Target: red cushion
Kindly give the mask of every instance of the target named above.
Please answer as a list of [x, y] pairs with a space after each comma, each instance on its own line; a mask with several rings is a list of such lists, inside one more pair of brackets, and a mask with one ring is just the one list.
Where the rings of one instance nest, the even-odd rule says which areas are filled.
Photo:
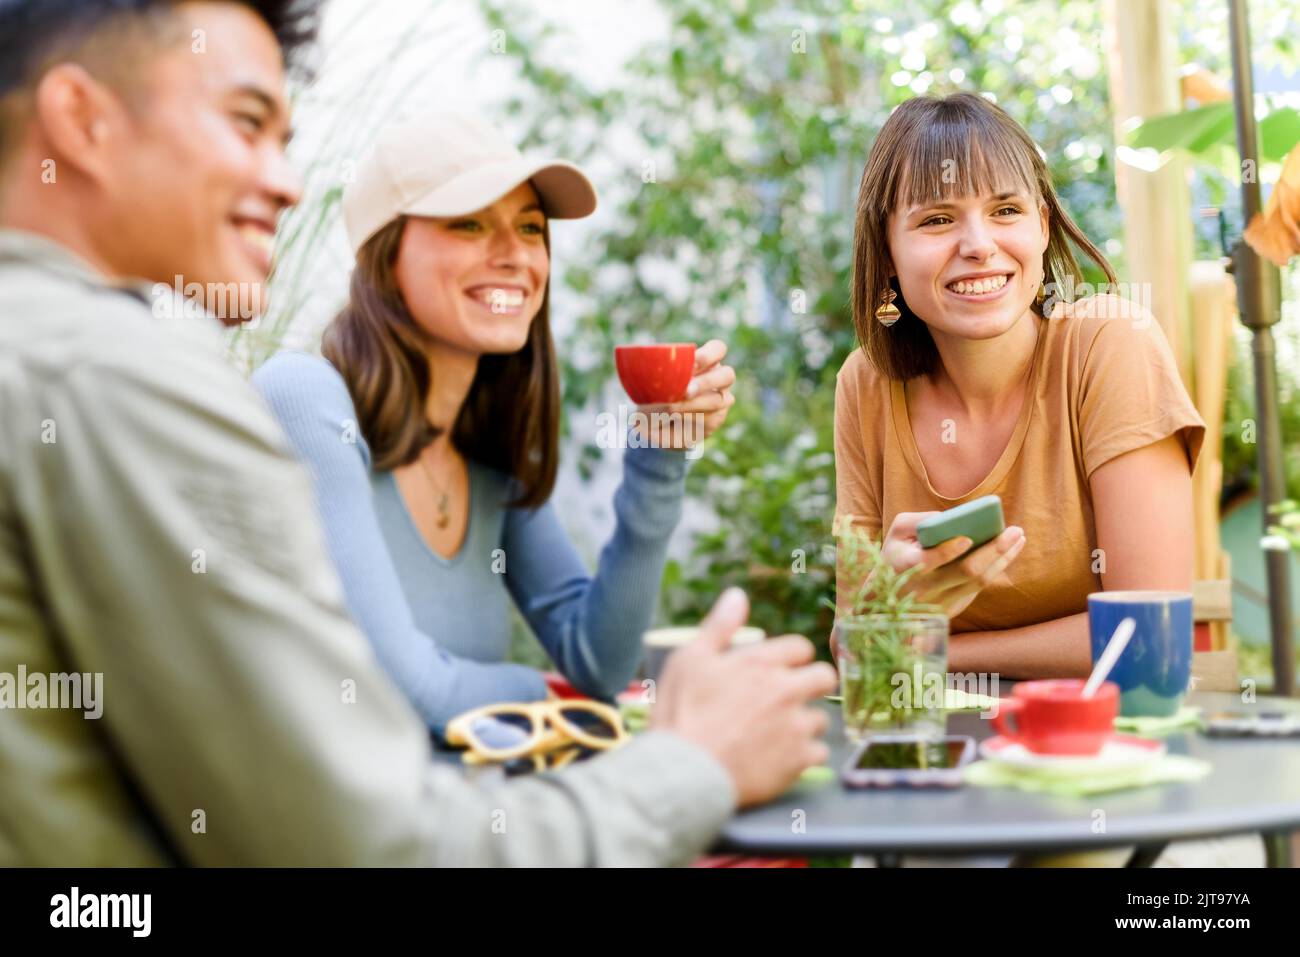
[[[564, 699], [584, 699], [588, 697], [579, 691], [558, 672], [546, 672], [542, 674], [549, 689], [558, 697]], [[640, 694], [644, 691], [641, 682], [633, 680], [623, 692]]]

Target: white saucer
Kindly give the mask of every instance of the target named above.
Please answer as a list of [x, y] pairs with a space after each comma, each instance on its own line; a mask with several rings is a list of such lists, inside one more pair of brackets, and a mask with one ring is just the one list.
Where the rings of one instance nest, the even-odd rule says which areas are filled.
[[1022, 769], [1034, 769], [1083, 774], [1119, 770], [1143, 765], [1159, 759], [1167, 752], [1165, 742], [1117, 734], [1108, 740], [1096, 755], [1059, 755], [1034, 753], [1020, 743], [1002, 736], [998, 736], [982, 741], [979, 754], [986, 759]]

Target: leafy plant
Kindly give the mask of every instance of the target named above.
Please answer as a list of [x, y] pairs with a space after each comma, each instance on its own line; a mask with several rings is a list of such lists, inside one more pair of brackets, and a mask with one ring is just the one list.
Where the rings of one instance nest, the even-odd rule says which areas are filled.
[[[1249, 332], [1242, 325], [1234, 330], [1234, 359], [1228, 371], [1222, 445], [1223, 477], [1223, 505], [1257, 486], [1259, 442], [1253, 365]], [[1284, 439], [1281, 450], [1286, 497], [1300, 501], [1300, 443], [1294, 439], [1300, 435], [1300, 381], [1295, 372], [1295, 359], [1300, 356], [1300, 326], [1284, 318], [1273, 330], [1278, 357], [1277, 372], [1280, 431]], [[1283, 298], [1294, 301], [1300, 294], [1300, 269], [1293, 266], [1283, 272]]]
[[[1025, 126], [1046, 155], [1063, 200], [1086, 232], [1117, 255], [1121, 222], [1114, 198], [1111, 127], [1095, 120], [1107, 94], [1098, 5], [1025, 0], [1007, 17], [962, 0], [920, 0], [910, 6], [818, 0], [794, 6], [782, 0], [735, 4], [712, 0], [663, 0], [655, 7], [667, 23], [663, 38], [647, 40], [615, 78], [600, 86], [567, 67], [560, 30], [534, 7], [508, 0], [479, 0], [488, 28], [506, 31], [507, 50], [524, 81], [502, 105], [528, 129], [524, 144], [602, 167], [602, 203], [611, 213], [579, 252], [556, 258], [556, 281], [566, 292], [556, 320], [573, 323], [561, 350], [569, 445], [585, 465], [602, 457], [594, 438], [574, 426], [618, 401], [612, 347], [642, 335], [672, 341], [724, 338], [739, 376], [731, 416], [687, 477], [693, 541], [666, 566], [662, 616], [677, 623], [699, 619], [726, 585], [742, 585], [750, 595], [753, 623], [772, 633], [808, 634], [824, 658], [834, 615], [821, 601], [833, 577], [834, 549], [830, 526], [835, 494], [833, 436], [835, 374], [856, 344], [849, 304], [854, 196], [874, 136], [895, 106], [919, 92], [985, 91]], [[1068, 63], [1060, 55], [1062, 35], [1068, 36]]]
[[[1201, 161], [1213, 164], [1232, 180], [1240, 175], [1240, 164], [1237, 153], [1234, 110], [1233, 102], [1220, 102], [1188, 110], [1152, 117], [1134, 125], [1129, 135], [1129, 145], [1135, 148], [1152, 148], [1160, 151], [1178, 149]], [[1259, 160], [1266, 163], [1280, 163], [1300, 138], [1300, 111], [1290, 107], [1277, 107], [1258, 120]]]
[[1277, 524], [1269, 526], [1269, 534], [1280, 537], [1288, 542], [1292, 549], [1300, 552], [1300, 503], [1292, 499], [1287, 499], [1275, 504], [1270, 509], [1270, 514], [1277, 516]]
[[916, 565], [899, 573], [884, 555], [882, 542], [869, 535], [864, 529], [849, 525], [839, 530], [839, 559], [842, 581], [859, 582], [848, 598], [828, 604], [841, 615], [836, 621], [836, 635], [842, 647], [840, 660], [845, 726], [858, 729], [904, 728], [926, 709], [913, 699], [914, 688], [907, 696], [898, 695], [898, 675], [904, 675], [910, 683], [918, 662], [925, 670], [925, 658], [934, 658], [934, 650], [923, 646], [927, 637], [921, 617], [942, 616], [942, 609], [919, 600], [905, 588], [921, 567]]
[[738, 400], [726, 427], [708, 441], [703, 457], [692, 466], [687, 491], [693, 500], [709, 503], [713, 524], [696, 530], [689, 554], [668, 562], [663, 583], [663, 607], [668, 620], [685, 622], [700, 617], [724, 587], [733, 584], [745, 587], [750, 597], [752, 623], [774, 634], [794, 632], [814, 637], [825, 656], [834, 613], [820, 601], [833, 586], [834, 548], [829, 521], [834, 507], [834, 460], [830, 449], [833, 414], [833, 384], [817, 388], [807, 398], [800, 396], [793, 373], [769, 380], [790, 384], [788, 398], [779, 403], [764, 399], [764, 391], [746, 376], [737, 383]]
[[841, 578], [848, 581], [861, 581], [847, 602], [840, 600], [830, 606], [849, 617], [878, 616], [898, 621], [908, 614], [939, 614], [943, 611], [935, 605], [917, 602], [915, 594], [906, 590], [907, 583], [922, 569], [919, 565], [898, 572], [884, 554], [882, 540], [872, 537], [862, 528], [846, 524], [838, 533], [839, 550], [837, 556], [842, 572]]
[[[1199, 183], [1218, 213], [1217, 236], [1207, 236], [1205, 229], [1197, 230], [1197, 255], [1205, 259], [1225, 255], [1237, 234], [1252, 235], [1241, 215], [1238, 190], [1242, 172], [1237, 146], [1233, 101], [1223, 101], [1147, 119], [1133, 125], [1126, 142], [1131, 147], [1181, 151], [1190, 159], [1194, 183]], [[1255, 399], [1248, 334], [1237, 328], [1234, 359], [1229, 368], [1222, 443], [1223, 483], [1221, 502], [1225, 505], [1258, 483]], [[1284, 164], [1300, 144], [1300, 110], [1286, 104], [1289, 94], [1257, 95], [1260, 170], [1255, 173], [1263, 182], [1271, 178], [1272, 164]], [[1300, 434], [1300, 383], [1284, 350], [1277, 368], [1281, 432], [1284, 437]], [[1257, 41], [1253, 54], [1259, 67], [1277, 63], [1295, 70], [1294, 45], [1281, 37], [1272, 44]], [[1300, 497], [1300, 447], [1292, 443], [1281, 448], [1289, 496]], [[1283, 306], [1283, 318], [1273, 333], [1289, 355], [1300, 355], [1300, 334]], [[1208, 51], [1191, 46], [1184, 51], [1188, 59], [1209, 59], [1222, 75], [1227, 73], [1226, 49]], [[1254, 26], [1281, 23], [1282, 10], [1270, 1], [1251, 9]], [[1296, 262], [1282, 268], [1283, 300], [1294, 300], [1300, 287]], [[1279, 180], [1275, 191], [1286, 184]]]
[[[597, 167], [606, 217], [581, 248], [555, 260], [556, 320], [567, 324], [561, 352], [567, 439], [585, 477], [603, 452], [574, 426], [618, 397], [612, 364], [613, 345], [644, 335], [667, 341], [724, 337], [738, 374], [736, 407], [687, 478], [692, 542], [668, 564], [663, 583], [663, 618], [682, 623], [700, 619], [724, 586], [741, 585], [750, 593], [753, 622], [771, 633], [803, 632], [826, 654], [834, 613], [822, 600], [833, 576], [835, 551], [829, 522], [834, 506], [833, 416], [835, 373], [856, 345], [848, 303], [854, 195], [873, 138], [894, 107], [911, 96], [973, 89], [987, 94], [1023, 125], [1041, 148], [1065, 207], [1125, 275], [1121, 213], [1115, 199], [1113, 124], [1099, 121], [1109, 98], [1100, 4], [1071, 0], [1019, 0], [1014, 5], [966, 0], [920, 0], [905, 6], [874, 0], [751, 0], [660, 0], [653, 7], [663, 22], [616, 73], [573, 69], [571, 37], [537, 5], [510, 0], [478, 0], [487, 26], [509, 38], [504, 54], [522, 78], [500, 105], [527, 130], [524, 145]], [[1171, 5], [1180, 54], [1221, 75], [1228, 71], [1228, 40], [1222, 0], [1177, 0]], [[1253, 0], [1254, 55], [1259, 68], [1295, 69], [1292, 0]], [[1224, 472], [1254, 476], [1253, 447], [1243, 447]], [[1103, 278], [1085, 261], [1085, 281]]]

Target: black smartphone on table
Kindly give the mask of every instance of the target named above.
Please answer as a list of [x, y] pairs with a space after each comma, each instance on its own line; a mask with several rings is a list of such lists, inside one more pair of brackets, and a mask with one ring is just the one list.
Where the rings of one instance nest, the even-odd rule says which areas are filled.
[[965, 765], [975, 759], [975, 740], [969, 736], [953, 735], [934, 738], [909, 735], [882, 735], [873, 737], [854, 751], [840, 773], [844, 785], [851, 788], [886, 787], [954, 787], [962, 784]]

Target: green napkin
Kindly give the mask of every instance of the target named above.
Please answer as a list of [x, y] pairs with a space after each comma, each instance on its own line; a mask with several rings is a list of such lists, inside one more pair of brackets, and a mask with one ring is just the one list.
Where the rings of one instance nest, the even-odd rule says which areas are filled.
[[993, 708], [1000, 699], [987, 695], [970, 692], [954, 688], [946, 688], [944, 706], [947, 711], [984, 711]]
[[1144, 716], [1130, 717], [1120, 716], [1115, 719], [1114, 725], [1117, 730], [1145, 737], [1162, 737], [1181, 730], [1199, 728], [1201, 724], [1200, 709], [1192, 706], [1182, 706], [1175, 714], [1167, 716]]
[[792, 798], [818, 791], [838, 779], [834, 769], [826, 765], [816, 765], [806, 768], [785, 792], [785, 796]]
[[647, 728], [649, 723], [650, 707], [649, 703], [641, 701], [624, 701], [619, 703], [619, 709], [623, 719], [626, 730], [630, 733], [639, 733]]
[[1101, 771], [1085, 775], [1046, 768], [1019, 768], [988, 760], [982, 760], [968, 766], [965, 772], [966, 784], [987, 787], [1014, 787], [1022, 790], [1065, 796], [1083, 796], [1155, 784], [1197, 780], [1210, 772], [1211, 766], [1205, 761], [1178, 755], [1167, 755], [1143, 765]]
[[831, 767], [824, 765], [806, 767], [797, 780], [798, 785], [820, 786], [835, 780], [836, 776], [835, 772]]

